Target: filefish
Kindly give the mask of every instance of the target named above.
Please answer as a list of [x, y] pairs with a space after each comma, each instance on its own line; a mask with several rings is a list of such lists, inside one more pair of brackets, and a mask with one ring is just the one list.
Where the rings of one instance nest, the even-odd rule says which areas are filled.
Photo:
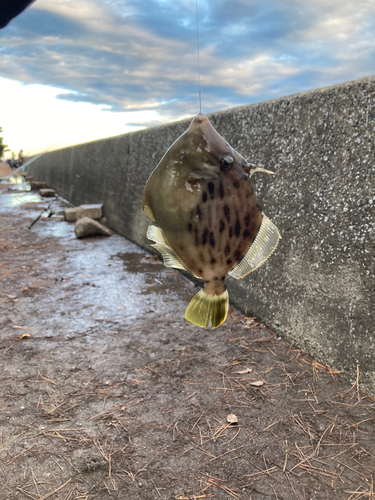
[[229, 306], [229, 298], [225, 283], [226, 274], [239, 280], [261, 266], [275, 250], [281, 236], [275, 225], [262, 212], [250, 182], [250, 177], [257, 172], [273, 173], [249, 163], [215, 130], [206, 116], [200, 112], [193, 120], [187, 130], [170, 147], [147, 181], [143, 196], [142, 209], [154, 224], [148, 228], [147, 237], [154, 242], [151, 246], [161, 253], [165, 266], [185, 270], [204, 281], [204, 287], [191, 301], [184, 316], [188, 321], [206, 328], [210, 325], [215, 328], [225, 321]]

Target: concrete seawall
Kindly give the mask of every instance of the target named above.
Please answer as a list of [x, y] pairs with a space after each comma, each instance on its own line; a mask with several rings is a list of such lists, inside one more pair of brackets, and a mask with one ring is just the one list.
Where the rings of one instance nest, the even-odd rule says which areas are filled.
[[[362, 388], [375, 395], [375, 330], [373, 317], [375, 298], [375, 243], [374, 239], [375, 189], [375, 76], [367, 78], [210, 115], [211, 122], [221, 135], [248, 160], [275, 172], [275, 177], [257, 174], [253, 183], [258, 200], [264, 211], [280, 230], [282, 239], [276, 252], [262, 267], [243, 280], [228, 279], [229, 292], [233, 304], [262, 320], [272, 329], [310, 352], [315, 358], [355, 379], [358, 363]], [[167, 149], [187, 128], [189, 120], [47, 153], [30, 165], [29, 172], [39, 180], [47, 181], [60, 194], [74, 204], [103, 202], [110, 227], [144, 248], [149, 248], [145, 235], [149, 222], [140, 209], [143, 188], [148, 177]]]

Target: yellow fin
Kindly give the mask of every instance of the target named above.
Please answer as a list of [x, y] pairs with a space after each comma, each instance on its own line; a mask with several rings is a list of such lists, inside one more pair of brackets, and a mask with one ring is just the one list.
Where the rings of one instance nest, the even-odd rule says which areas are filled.
[[186, 270], [185, 266], [183, 265], [175, 253], [169, 246], [161, 244], [152, 244], [154, 245], [150, 245], [162, 254], [163, 262], [166, 267], [169, 267], [179, 269]]
[[149, 219], [153, 222], [157, 222], [155, 220], [155, 217], [151, 209], [148, 205], [144, 204], [142, 208], [145, 213]]
[[270, 220], [268, 217], [263, 214], [262, 223], [255, 240], [245, 255], [233, 270], [228, 273], [232, 277], [239, 279], [244, 277], [258, 268], [269, 258], [276, 248], [281, 237], [277, 228]]
[[165, 239], [161, 229], [158, 226], [150, 225], [147, 231], [147, 238], [155, 242], [155, 244], [150, 245], [162, 254], [163, 261], [165, 266], [179, 269], [186, 270], [185, 266], [181, 262], [178, 257], [175, 253], [169, 246]]
[[161, 229], [158, 226], [152, 225], [148, 227], [147, 234], [147, 238], [155, 242], [155, 243], [162, 244], [168, 246]]
[[221, 295], [209, 295], [204, 292], [203, 289], [194, 296], [188, 306], [184, 317], [189, 321], [201, 327], [208, 328], [210, 321], [212, 328], [216, 328], [225, 321], [228, 312], [229, 304], [229, 296], [227, 290]]

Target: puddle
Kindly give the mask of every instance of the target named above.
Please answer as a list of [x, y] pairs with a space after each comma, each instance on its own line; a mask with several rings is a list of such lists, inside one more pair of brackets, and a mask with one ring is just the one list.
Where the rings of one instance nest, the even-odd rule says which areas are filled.
[[[4, 211], [8, 211], [9, 208], [13, 208], [30, 203], [39, 203], [43, 201], [40, 196], [40, 195], [32, 193], [24, 193], [10, 192], [7, 196], [3, 197], [2, 202], [0, 206], [0, 210]], [[47, 202], [46, 206], [49, 204]]]
[[1, 178], [0, 181], [1, 184], [23, 184], [27, 184], [23, 177], [21, 176], [16, 175], [12, 175], [12, 176], [4, 178]]
[[166, 268], [162, 262], [153, 256], [142, 253], [134, 252], [127, 253], [120, 253], [113, 257], [120, 259], [124, 264], [128, 273], [140, 274], [144, 276], [146, 289], [142, 291], [143, 296], [155, 293], [179, 294], [181, 291], [181, 285], [180, 280], [184, 280], [191, 285], [191, 282], [185, 278], [176, 270], [172, 268]]
[[[135, 320], [137, 325], [148, 323], [156, 318], [178, 315], [182, 315], [196, 290], [192, 284], [177, 272], [166, 268], [160, 263], [152, 261], [150, 257], [131, 243], [116, 235], [109, 238], [92, 238], [84, 240], [70, 240], [65, 246], [70, 246], [68, 256], [65, 261], [66, 269], [69, 269], [69, 274], [65, 274], [62, 286], [70, 282], [69, 286], [74, 287], [74, 291], [71, 298], [72, 302], [82, 304], [82, 310], [87, 311], [70, 319], [70, 326], [75, 325], [76, 330], [86, 330], [95, 325], [97, 321], [119, 323], [124, 326], [132, 324]], [[55, 268], [53, 255], [50, 262], [46, 263], [51, 269]], [[129, 252], [118, 251], [129, 248]]]
[[30, 192], [31, 190], [31, 189], [30, 185], [26, 184], [19, 184], [15, 185], [12, 185], [7, 188], [7, 191], [10, 192]]
[[[48, 246], [48, 239], [54, 237], [54, 242], [48, 251], [44, 251], [41, 260], [36, 249], [35, 266], [39, 267], [39, 272], [49, 277], [48, 282], [59, 289], [65, 298], [56, 302], [56, 298], [60, 292], [56, 289], [52, 300], [55, 312], [65, 316], [64, 331], [59, 331], [62, 337], [68, 336], [73, 332], [88, 331], [100, 322], [108, 328], [127, 328], [126, 324], [139, 326], [153, 323], [162, 319], [177, 316], [182, 317], [189, 302], [198, 290], [193, 284], [175, 270], [166, 268], [161, 262], [117, 234], [107, 237], [95, 237], [76, 240], [74, 233], [74, 224], [54, 218], [44, 219], [45, 213], [42, 218], [29, 230]], [[14, 213], [21, 227], [28, 227], [50, 203], [52, 209], [59, 213], [69, 203], [58, 197], [53, 200], [47, 200], [35, 193], [18, 193], [14, 192], [1, 196], [0, 211]], [[48, 309], [52, 304], [46, 299], [45, 321], [51, 331], [55, 329], [55, 320], [48, 318]], [[40, 319], [35, 318], [35, 325]]]
[[31, 229], [31, 231], [36, 232], [41, 236], [47, 237], [48, 236], [63, 238], [75, 238], [74, 229], [74, 224], [70, 223], [61, 220], [57, 220], [53, 217], [49, 219], [42, 219], [37, 222]]
[[155, 272], [155, 268], [159, 268], [164, 267], [160, 261], [154, 260], [152, 256], [146, 256], [142, 253], [134, 252], [130, 252], [128, 253], [119, 253], [112, 258], [117, 258], [121, 260], [124, 264], [128, 271], [134, 273], [140, 272], [144, 273], [151, 272]]

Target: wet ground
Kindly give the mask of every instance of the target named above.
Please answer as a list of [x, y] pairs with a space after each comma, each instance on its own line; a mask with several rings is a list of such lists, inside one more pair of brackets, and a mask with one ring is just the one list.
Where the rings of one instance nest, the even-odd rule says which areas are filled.
[[[204, 499], [291, 500], [345, 500], [374, 499], [373, 477], [375, 472], [374, 401], [354, 387], [341, 382], [338, 376], [261, 325], [232, 309], [227, 322], [216, 330], [203, 330], [184, 321], [185, 307], [198, 288], [177, 272], [163, 267], [159, 260], [117, 235], [76, 240], [72, 225], [58, 215], [65, 202], [59, 199], [46, 200], [16, 180], [11, 184], [0, 184], [0, 468], [1, 500], [110, 500]], [[30, 223], [51, 203], [57, 215], [47, 219], [47, 213], [29, 230]]]

